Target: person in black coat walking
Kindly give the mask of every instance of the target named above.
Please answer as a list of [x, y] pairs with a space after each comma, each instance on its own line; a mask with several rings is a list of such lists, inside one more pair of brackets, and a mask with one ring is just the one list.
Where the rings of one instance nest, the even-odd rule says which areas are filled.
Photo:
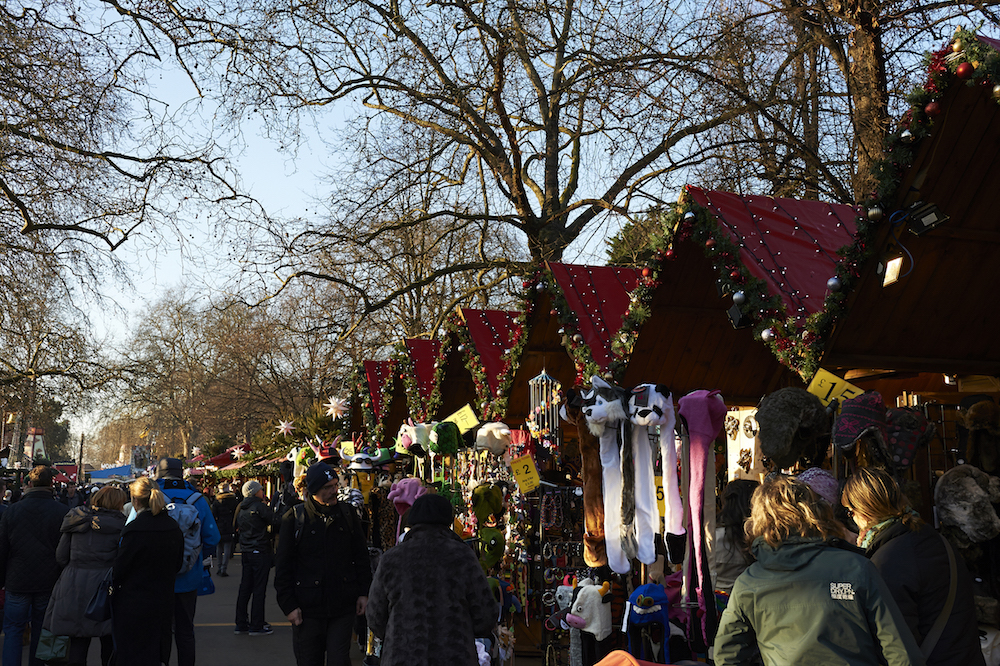
[[165, 627], [172, 621], [175, 578], [183, 563], [184, 539], [179, 527], [166, 511], [167, 498], [152, 481], [142, 476], [130, 485], [132, 504], [138, 515], [122, 530], [120, 547], [114, 564], [112, 604], [112, 630], [117, 664], [132, 666], [160, 666], [160, 639]]
[[306, 474], [307, 496], [304, 503], [289, 510], [282, 516], [276, 556], [275, 587], [278, 604], [292, 624], [293, 649], [298, 666], [350, 666], [350, 643], [355, 617], [365, 613], [368, 591], [371, 581], [371, 568], [365, 534], [353, 507], [337, 501], [339, 478], [328, 464], [321, 462], [311, 465]]
[[949, 594], [951, 571], [948, 553], [942, 537], [910, 508], [908, 501], [891, 475], [883, 469], [860, 468], [846, 481], [842, 495], [842, 503], [852, 514], [861, 531], [858, 542], [880, 573], [901, 611], [911, 632], [924, 653], [928, 666], [985, 666], [985, 660], [981, 651], [971, 577], [960, 555], [955, 553], [957, 587], [952, 609], [941, 633], [934, 645], [925, 645], [927, 636], [942, 612]]
[[212, 511], [220, 532], [220, 541], [217, 547], [216, 555], [218, 560], [217, 575], [221, 577], [227, 576], [228, 564], [232, 556], [235, 538], [235, 513], [240, 504], [240, 500], [232, 490], [230, 483], [224, 483], [219, 485], [219, 491], [215, 496], [215, 501], [212, 505]]
[[32, 666], [42, 664], [34, 658], [49, 598], [61, 569], [56, 560], [56, 550], [60, 537], [60, 528], [68, 508], [56, 500], [52, 492], [53, 470], [47, 466], [35, 466], [28, 475], [29, 488], [19, 501], [9, 507], [0, 519], [0, 573], [6, 589], [3, 626], [4, 631], [3, 664], [7, 666], [20, 666], [22, 659], [22, 638], [26, 623], [31, 622], [30, 662]]

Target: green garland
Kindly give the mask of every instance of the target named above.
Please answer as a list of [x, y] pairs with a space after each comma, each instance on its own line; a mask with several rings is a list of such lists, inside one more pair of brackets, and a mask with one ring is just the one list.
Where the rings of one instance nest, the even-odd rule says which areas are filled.
[[[371, 392], [363, 364], [358, 364], [348, 385], [353, 387], [356, 392], [354, 399], [358, 400], [362, 417], [364, 429], [369, 435], [370, 444], [381, 446], [385, 436], [384, 422], [376, 417], [371, 396]], [[388, 405], [391, 398], [391, 388], [393, 384], [396, 360], [390, 358], [391, 366], [388, 380], [379, 389], [382, 404], [385, 409]]]
[[[481, 357], [474, 344], [466, 324], [457, 312], [448, 317], [445, 326], [446, 331], [454, 335], [459, 343], [458, 349], [464, 354], [465, 366], [472, 377], [482, 420], [493, 421], [502, 419], [506, 412], [510, 388], [528, 337], [525, 326], [527, 314], [523, 311], [514, 318], [518, 326], [512, 333], [512, 344], [504, 358], [502, 367], [498, 377], [498, 387], [495, 393], [491, 390]], [[439, 386], [443, 373], [444, 359], [450, 348], [450, 339], [442, 344], [440, 360], [435, 375], [435, 385]]]
[[700, 248], [719, 270], [718, 284], [723, 293], [743, 292], [745, 299], [739, 309], [752, 319], [754, 336], [761, 337], [766, 329], [770, 329], [771, 337], [766, 342], [780, 362], [797, 372], [807, 383], [818, 369], [826, 337], [835, 321], [843, 312], [846, 295], [855, 284], [859, 275], [858, 266], [868, 254], [868, 241], [872, 226], [867, 220], [858, 216], [856, 242], [837, 250], [840, 259], [834, 273], [841, 280], [842, 288], [835, 292], [828, 292], [822, 310], [806, 317], [804, 321], [788, 313], [780, 297], [769, 293], [766, 282], [751, 275], [739, 259], [739, 246], [720, 225], [715, 215], [695, 203], [685, 189], [678, 207], [662, 216], [663, 234], [653, 239], [654, 257], [650, 265], [643, 269], [638, 288], [632, 294], [632, 304], [613, 347], [619, 358], [612, 364], [611, 373], [616, 380], [620, 380], [632, 351], [640, 329], [650, 316], [649, 304], [656, 288], [660, 286], [659, 276], [665, 262], [672, 260], [682, 241], [689, 241]]

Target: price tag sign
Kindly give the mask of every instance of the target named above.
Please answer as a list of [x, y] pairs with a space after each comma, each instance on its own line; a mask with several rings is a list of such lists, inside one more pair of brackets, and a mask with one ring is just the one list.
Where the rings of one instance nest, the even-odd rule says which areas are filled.
[[835, 399], [841, 401], [861, 395], [864, 391], [860, 388], [825, 370], [819, 369], [808, 387], [807, 391], [818, 397], [825, 406]]
[[656, 487], [656, 494], [658, 511], [661, 519], [665, 519], [665, 497], [663, 485], [663, 476], [656, 476], [654, 479]]
[[516, 482], [521, 493], [526, 494], [537, 488], [540, 484], [540, 478], [534, 461], [531, 455], [526, 454], [512, 460], [510, 464]]
[[444, 421], [454, 422], [458, 427], [461, 434], [464, 434], [479, 425], [479, 420], [470, 405], [466, 405], [454, 413], [445, 418]]
[[352, 441], [347, 440], [339, 442], [339, 447], [342, 451], [344, 455], [353, 456], [355, 452], [354, 442]]

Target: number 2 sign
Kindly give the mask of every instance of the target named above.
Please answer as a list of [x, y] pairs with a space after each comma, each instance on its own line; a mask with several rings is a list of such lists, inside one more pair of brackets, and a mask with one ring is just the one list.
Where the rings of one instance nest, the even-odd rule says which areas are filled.
[[829, 405], [832, 400], [836, 399], [841, 401], [861, 395], [864, 391], [860, 388], [825, 370], [819, 369], [808, 387], [807, 391], [818, 397], [824, 405]]
[[534, 460], [530, 454], [527, 454], [511, 460], [510, 465], [516, 482], [521, 493], [529, 493], [540, 485], [540, 478]]

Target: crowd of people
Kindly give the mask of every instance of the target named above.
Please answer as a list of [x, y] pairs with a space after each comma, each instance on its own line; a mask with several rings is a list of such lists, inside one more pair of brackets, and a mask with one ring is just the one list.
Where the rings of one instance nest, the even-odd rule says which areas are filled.
[[[427, 640], [440, 633], [437, 647], [454, 645], [455, 663], [475, 663], [475, 636], [488, 635], [497, 621], [498, 608], [474, 552], [451, 531], [454, 514], [449, 501], [434, 495], [414, 503], [405, 558], [396, 563], [389, 557], [374, 582], [367, 537], [356, 504], [340, 500], [354, 497], [342, 484], [337, 470], [324, 462], [315, 463], [285, 491], [270, 499], [256, 479], [199, 489], [186, 479], [180, 459], [166, 458], [159, 461], [153, 478], [142, 476], [129, 484], [57, 489], [52, 481], [57, 472], [47, 465], [36, 465], [26, 477], [26, 488], [0, 510], [0, 577], [5, 587], [3, 666], [21, 665], [24, 633], [30, 624], [29, 665], [43, 664], [36, 656], [41, 636], [68, 637], [64, 664], [85, 666], [93, 638], [99, 639], [101, 665], [140, 666], [168, 664], [175, 646], [178, 666], [194, 666], [196, 653], [194, 628], [198, 594], [214, 560], [215, 576], [226, 577], [238, 544], [241, 575], [234, 620], [234, 633], [266, 637], [274, 632], [265, 619], [265, 601], [272, 567], [277, 602], [292, 627], [292, 652], [297, 666], [349, 666], [352, 635], [365, 638], [368, 628], [387, 641], [381, 664], [439, 663], [412, 660], [408, 643], [415, 627], [399, 611], [401, 600], [412, 596], [414, 582], [408, 572], [415, 562], [425, 561], [418, 585], [425, 593], [462, 573], [462, 597], [449, 613], [439, 613]], [[90, 619], [88, 606], [111, 572], [110, 619]]]

